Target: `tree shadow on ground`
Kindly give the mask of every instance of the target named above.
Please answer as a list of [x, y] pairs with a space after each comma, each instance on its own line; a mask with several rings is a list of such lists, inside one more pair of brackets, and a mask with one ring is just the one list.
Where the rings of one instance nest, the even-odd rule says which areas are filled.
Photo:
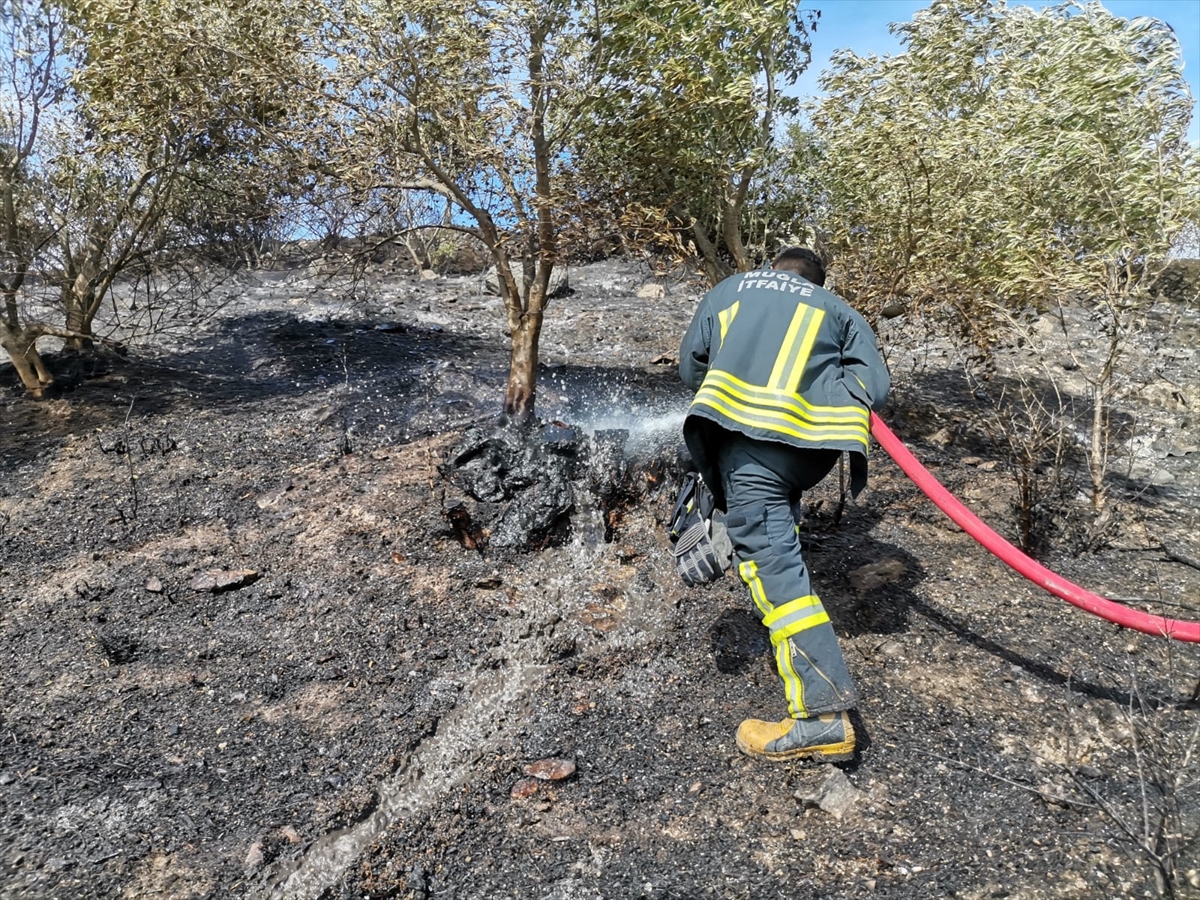
[[[227, 319], [180, 353], [106, 358], [102, 364], [81, 366], [78, 359], [48, 355], [63, 375], [57, 401], [39, 402], [24, 398], [11, 365], [0, 366], [0, 381], [14, 386], [8, 399], [0, 405], [0, 472], [29, 463], [72, 437], [122, 431], [126, 423], [170, 416], [213, 415], [234, 417], [246, 407], [270, 405], [281, 422], [298, 416], [318, 427], [330, 422], [343, 433], [347, 453], [462, 428], [501, 414], [509, 361], [507, 343], [445, 329], [363, 319], [306, 320], [288, 312], [257, 312]], [[583, 419], [647, 433], [686, 408], [686, 399], [673, 369], [558, 365], [539, 367], [539, 415]]]
[[0, 381], [14, 386], [2, 409], [5, 427], [0, 442], [3, 468], [20, 466], [68, 437], [121, 426], [128, 417], [134, 420], [201, 413], [230, 414], [253, 404], [279, 404], [281, 419], [309, 401], [328, 396], [330, 389], [342, 388], [343, 402], [351, 407], [367, 395], [372, 402], [385, 392], [391, 401], [409, 405], [416, 394], [424, 397], [440, 361], [472, 360], [476, 370], [471, 380], [497, 392], [503, 383], [504, 352], [472, 337], [407, 325], [381, 330], [366, 322], [307, 322], [287, 313], [259, 313], [227, 320], [184, 352], [162, 356], [136, 355], [107, 358], [102, 365], [81, 366], [77, 357], [47, 354], [50, 364], [62, 377], [51, 403], [32, 401], [21, 395], [11, 366], [0, 366]]
[[[349, 418], [363, 415], [366, 407], [387, 405], [407, 413], [414, 405], [430, 402], [430, 390], [458, 375], [464, 397], [441, 396], [441, 405], [483, 405], [487, 396], [498, 411], [507, 359], [505, 349], [472, 336], [401, 324], [348, 321], [307, 321], [285, 312], [268, 312], [227, 319], [183, 353], [106, 358], [102, 364], [80, 365], [78, 357], [47, 355], [61, 379], [55, 402], [36, 402], [21, 395], [11, 365], [0, 366], [0, 381], [15, 386], [2, 408], [4, 432], [0, 440], [0, 470], [24, 464], [71, 436], [120, 427], [125, 420], [205, 413], [228, 415], [250, 405], [278, 405], [281, 419], [310, 401], [325, 400], [335, 388]], [[444, 396], [456, 393], [447, 386]]]

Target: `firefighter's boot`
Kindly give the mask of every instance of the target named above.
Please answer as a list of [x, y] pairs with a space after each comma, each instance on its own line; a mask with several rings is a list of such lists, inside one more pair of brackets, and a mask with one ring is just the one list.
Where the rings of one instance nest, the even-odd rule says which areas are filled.
[[829, 762], [845, 761], [853, 758], [856, 742], [855, 733], [847, 713], [843, 711], [809, 718], [788, 718], [778, 722], [768, 722], [752, 719], [742, 721], [736, 737], [738, 748], [746, 755], [776, 761], [806, 759]]

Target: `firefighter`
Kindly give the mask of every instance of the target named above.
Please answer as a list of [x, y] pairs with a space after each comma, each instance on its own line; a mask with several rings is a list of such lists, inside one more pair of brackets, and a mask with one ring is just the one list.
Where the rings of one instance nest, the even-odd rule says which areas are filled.
[[723, 517], [740, 575], [767, 628], [787, 702], [787, 716], [780, 721], [745, 720], [736, 736], [738, 748], [748, 755], [772, 760], [811, 759], [838, 761], [853, 757], [856, 737], [848, 715], [859, 699], [826, 611], [812, 589], [801, 551], [796, 517], [800, 496], [827, 476], [844, 450], [850, 453], [851, 491], [855, 497], [865, 485], [870, 410], [883, 407], [891, 382], [867, 320], [824, 286], [824, 263], [811, 249], [798, 247], [782, 251], [769, 268], [729, 276], [704, 296], [681, 344], [679, 375], [695, 393], [684, 424], [684, 440]]

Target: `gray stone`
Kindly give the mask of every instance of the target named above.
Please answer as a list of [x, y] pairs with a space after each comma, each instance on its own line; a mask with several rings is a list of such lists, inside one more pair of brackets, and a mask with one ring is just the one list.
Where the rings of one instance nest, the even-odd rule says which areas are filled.
[[239, 588], [251, 584], [260, 577], [260, 573], [255, 570], [241, 569], [235, 570], [212, 569], [196, 573], [190, 581], [189, 586], [196, 591], [202, 591], [215, 593]]
[[829, 773], [820, 787], [813, 794], [805, 794], [798, 790], [795, 795], [802, 803], [805, 808], [819, 808], [840, 820], [857, 804], [862, 795], [850, 782], [846, 775], [841, 769], [831, 766], [827, 767]]
[[907, 572], [907, 567], [901, 560], [894, 558], [889, 558], [877, 562], [862, 566], [849, 573], [849, 578], [856, 591], [863, 594], [892, 583], [900, 581]]
[[[552, 270], [548, 287], [548, 296], [552, 298], [564, 296], [569, 293], [570, 289], [568, 271], [566, 267], [557, 267]], [[484, 292], [497, 296], [502, 296], [497, 269], [493, 266], [488, 269], [484, 277]], [[519, 274], [515, 270], [513, 274], [519, 278]]]

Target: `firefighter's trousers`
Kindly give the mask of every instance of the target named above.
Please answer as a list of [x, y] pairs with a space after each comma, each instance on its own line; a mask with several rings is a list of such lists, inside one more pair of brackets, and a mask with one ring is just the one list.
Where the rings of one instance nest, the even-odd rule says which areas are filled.
[[759, 441], [728, 431], [716, 457], [727, 502], [726, 526], [736, 555], [738, 570], [769, 632], [777, 669], [782, 680], [791, 717], [802, 718], [853, 708], [859, 700], [827, 613], [818, 597], [811, 591], [809, 575], [802, 556], [793, 504], [798, 505], [801, 492], [815, 486], [831, 469], [840, 455], [837, 450], [799, 449], [775, 442]]

